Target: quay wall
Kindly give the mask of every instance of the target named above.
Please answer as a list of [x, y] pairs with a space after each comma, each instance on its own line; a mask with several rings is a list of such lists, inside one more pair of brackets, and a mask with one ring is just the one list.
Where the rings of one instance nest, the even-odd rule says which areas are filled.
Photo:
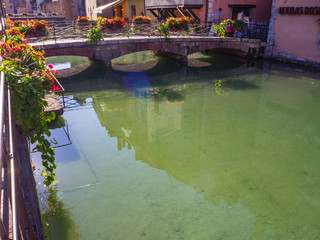
[[288, 0], [284, 2], [279, 0], [273, 0], [272, 10], [270, 23], [268, 40], [266, 48], [265, 55], [268, 58], [313, 66], [320, 67], [320, 23], [316, 21], [320, 18], [320, 4], [319, 0]]

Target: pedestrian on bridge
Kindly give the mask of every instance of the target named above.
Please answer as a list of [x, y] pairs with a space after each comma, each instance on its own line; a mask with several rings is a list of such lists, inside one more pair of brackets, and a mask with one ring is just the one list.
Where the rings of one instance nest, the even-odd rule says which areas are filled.
[[210, 30], [209, 35], [210, 36], [214, 36], [214, 25], [219, 25], [223, 19], [222, 12], [222, 8], [219, 8], [217, 12], [214, 13], [214, 18], [213, 23]]
[[223, 19], [224, 21], [222, 14], [222, 8], [218, 8], [220, 9], [218, 11], [214, 13], [214, 22], [213, 20], [214, 24], [220, 25], [218, 24], [220, 24]]

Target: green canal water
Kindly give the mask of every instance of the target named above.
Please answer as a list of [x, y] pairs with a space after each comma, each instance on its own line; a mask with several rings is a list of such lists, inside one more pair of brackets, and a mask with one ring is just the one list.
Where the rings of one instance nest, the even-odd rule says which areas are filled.
[[[56, 173], [57, 187], [47, 201], [41, 177], [36, 176], [41, 203], [46, 216], [50, 239], [60, 239], [165, 240], [272, 240], [316, 240], [320, 238], [320, 73], [287, 65], [272, 64], [267, 62], [246, 62], [242, 59], [215, 53], [196, 57], [200, 60], [209, 63], [204, 67], [188, 67], [163, 58], [155, 58], [158, 62], [155, 68], [142, 72], [129, 72], [105, 70], [94, 65], [80, 74], [60, 80], [65, 88], [65, 112], [51, 131], [52, 144], [56, 146], [56, 162], [58, 166]], [[38, 152], [31, 155], [34, 163], [39, 167], [41, 161]]]

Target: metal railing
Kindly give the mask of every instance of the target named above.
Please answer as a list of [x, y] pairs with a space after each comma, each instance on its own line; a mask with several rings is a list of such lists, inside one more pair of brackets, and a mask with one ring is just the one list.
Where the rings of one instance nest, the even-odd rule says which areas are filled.
[[[53, 23], [49, 25], [50, 30], [50, 34], [48, 36], [37, 38], [27, 38], [28, 42], [41, 42], [49, 40], [54, 40], [55, 42], [59, 40], [77, 38], [86, 39], [89, 31], [92, 26], [96, 26], [95, 23], [87, 24], [81, 24], [74, 22], [64, 23]], [[150, 24], [145, 24], [135, 25], [131, 22], [127, 22], [127, 26], [121, 30], [112, 30], [108, 29], [102, 30], [104, 37], [118, 37], [120, 36], [129, 38], [135, 36], [143, 36], [147, 37], [162, 36], [158, 29], [159, 22], [153, 22]], [[200, 23], [198, 24], [191, 24], [188, 32], [184, 31], [172, 33], [172, 32], [168, 35], [173, 36], [208, 36], [211, 26], [211, 24]]]
[[1, 207], [0, 214], [1, 212], [0, 221], [0, 239], [11, 239], [15, 240], [22, 239], [37, 239], [36, 235], [33, 231], [30, 223], [24, 198], [23, 182], [22, 180], [20, 167], [22, 158], [19, 154], [18, 148], [19, 146], [19, 134], [14, 119], [12, 115], [10, 97], [10, 90], [6, 85], [4, 72], [1, 72], [0, 93], [0, 130], [1, 134], [0, 139], [0, 177], [2, 189], [0, 193]]
[[[64, 22], [60, 23], [51, 23], [49, 26], [50, 30], [50, 34], [48, 36], [36, 38], [27, 38], [28, 42], [41, 42], [45, 41], [52, 40], [56, 42], [60, 40], [67, 39], [86, 39], [90, 28], [94, 26], [96, 28], [96, 23], [81, 24], [74, 22]], [[108, 29], [102, 30], [102, 32], [105, 38], [120, 37], [128, 37], [128, 38], [136, 36], [155, 37], [161, 37], [162, 35], [158, 29], [159, 22], [153, 22], [149, 24], [134, 25], [130, 20], [126, 27], [120, 30], [112, 30]], [[169, 36], [217, 36], [217, 25], [213, 25], [210, 23], [199, 22], [199, 23], [189, 25], [189, 31], [185, 31], [169, 32]], [[246, 30], [244, 37], [254, 39], [259, 39], [263, 41], [267, 41], [268, 31], [268, 25], [259, 23], [251, 23], [247, 25]]]
[[255, 39], [259, 39], [263, 42], [267, 42], [269, 29], [269, 25], [264, 23], [250, 23], [248, 26], [248, 32], [249, 38]]
[[[33, 240], [37, 239], [37, 235], [34, 232], [31, 226], [24, 198], [23, 182], [20, 167], [24, 158], [19, 155], [19, 132], [17, 131], [15, 122], [12, 114], [10, 98], [10, 88], [6, 86], [5, 73], [1, 70], [0, 79], [0, 240], [6, 240], [10, 239], [15, 240]], [[4, 6], [4, 1], [0, 0], [0, 31], [5, 41], [5, 23], [6, 17]], [[3, 67], [1, 56], [0, 58], [0, 62]]]

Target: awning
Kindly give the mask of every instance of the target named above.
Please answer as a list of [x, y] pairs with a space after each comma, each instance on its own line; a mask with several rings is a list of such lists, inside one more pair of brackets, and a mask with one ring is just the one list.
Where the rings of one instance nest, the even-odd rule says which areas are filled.
[[149, 1], [145, 1], [145, 5], [146, 9], [152, 9], [171, 8], [182, 7], [199, 8], [203, 6], [203, 0], [147, 0]]
[[102, 11], [106, 9], [114, 6], [124, 1], [125, 0], [116, 0], [116, 1], [109, 3], [105, 5], [100, 6], [94, 9], [94, 12], [98, 13], [102, 13]]
[[237, 8], [235, 7], [240, 8], [256, 8], [256, 5], [252, 5], [238, 4], [229, 4], [228, 7], [230, 7]]

